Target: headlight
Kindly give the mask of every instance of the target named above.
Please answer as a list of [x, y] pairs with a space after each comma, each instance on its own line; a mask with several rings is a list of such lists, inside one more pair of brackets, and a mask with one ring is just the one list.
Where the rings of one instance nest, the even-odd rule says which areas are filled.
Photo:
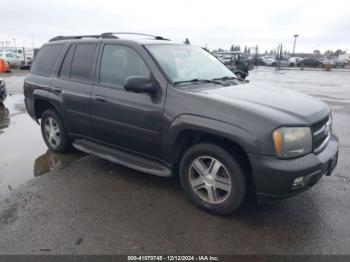
[[291, 158], [301, 156], [311, 152], [312, 150], [312, 138], [311, 131], [309, 127], [282, 127], [275, 130], [272, 135], [273, 138], [276, 155], [281, 158]]

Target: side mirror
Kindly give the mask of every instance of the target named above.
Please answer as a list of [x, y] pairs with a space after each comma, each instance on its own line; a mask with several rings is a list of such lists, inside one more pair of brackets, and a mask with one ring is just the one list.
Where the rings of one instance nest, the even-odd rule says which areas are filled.
[[153, 94], [157, 92], [157, 87], [156, 83], [145, 77], [139, 76], [129, 76], [125, 81], [124, 87], [126, 91], [138, 93], [146, 93]]

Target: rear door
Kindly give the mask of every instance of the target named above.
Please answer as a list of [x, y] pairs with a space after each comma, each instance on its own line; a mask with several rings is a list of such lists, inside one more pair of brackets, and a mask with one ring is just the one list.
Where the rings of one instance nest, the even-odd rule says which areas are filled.
[[57, 78], [54, 79], [51, 86], [53, 90], [59, 97], [67, 119], [69, 132], [76, 135], [91, 137], [90, 105], [90, 97], [93, 84], [92, 84], [95, 61], [97, 52], [96, 52], [98, 44], [95, 42], [85, 42], [83, 43], [71, 44], [66, 53], [59, 69]]
[[94, 136], [99, 140], [103, 142], [120, 148], [142, 153], [156, 157], [160, 155], [161, 135], [162, 120], [163, 116], [164, 95], [155, 96], [145, 93], [135, 93], [125, 91], [124, 84], [127, 77], [132, 76], [141, 76], [149, 78], [154, 77], [145, 61], [139, 52], [129, 46], [114, 44], [106, 44], [101, 47], [99, 63], [100, 65], [97, 71], [97, 80], [92, 92], [92, 104], [91, 113], [93, 132]]

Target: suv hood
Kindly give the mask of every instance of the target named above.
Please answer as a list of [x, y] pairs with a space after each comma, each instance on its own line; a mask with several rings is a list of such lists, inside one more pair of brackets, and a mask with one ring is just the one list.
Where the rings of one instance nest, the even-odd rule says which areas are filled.
[[254, 111], [266, 117], [277, 117], [278, 121], [287, 124], [291, 122], [295, 124], [311, 124], [320, 120], [328, 115], [330, 111], [329, 107], [323, 102], [308, 95], [293, 91], [288, 89], [249, 82], [245, 84], [204, 90], [199, 92], [207, 95], [212, 99], [219, 100], [226, 103], [232, 104], [249, 109], [250, 111]]

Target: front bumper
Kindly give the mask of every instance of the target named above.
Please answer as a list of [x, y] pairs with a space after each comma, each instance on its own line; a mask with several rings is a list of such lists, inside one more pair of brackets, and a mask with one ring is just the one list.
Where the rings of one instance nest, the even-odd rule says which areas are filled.
[[6, 86], [5, 82], [2, 80], [0, 80], [0, 102], [3, 102], [6, 98], [7, 97]]
[[[253, 154], [249, 154], [254, 176], [257, 195], [259, 199], [283, 198], [293, 196], [315, 185], [323, 175], [331, 175], [331, 174], [337, 163], [338, 151], [338, 138], [333, 134], [326, 148], [318, 154], [311, 153], [299, 158], [284, 160], [271, 156], [265, 156]], [[293, 181], [299, 177], [304, 177], [304, 184], [298, 187], [293, 187]]]

